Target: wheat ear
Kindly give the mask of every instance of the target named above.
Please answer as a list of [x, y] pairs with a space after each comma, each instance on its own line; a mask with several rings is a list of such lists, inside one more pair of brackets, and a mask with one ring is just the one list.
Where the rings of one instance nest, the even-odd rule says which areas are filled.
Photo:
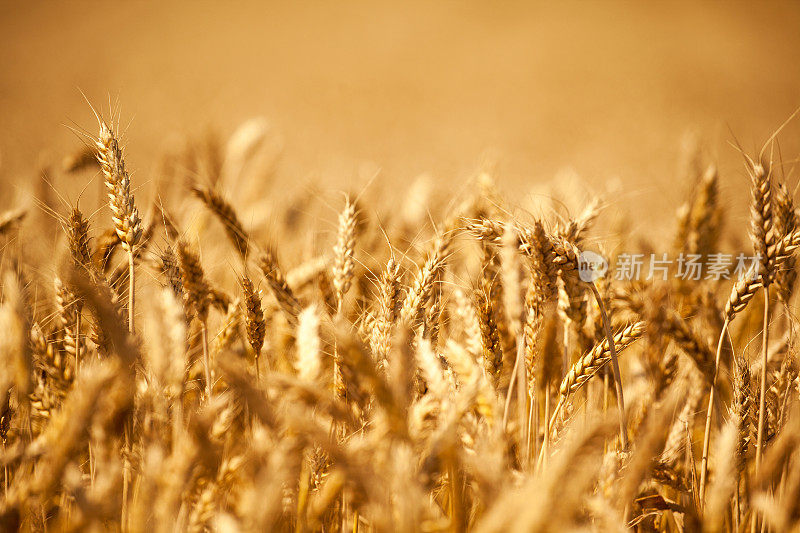
[[302, 309], [300, 303], [292, 290], [289, 286], [278, 263], [275, 253], [269, 249], [263, 253], [259, 261], [259, 266], [266, 279], [269, 286], [281, 309], [284, 313], [288, 321], [292, 324], [296, 324], [298, 316]]
[[[791, 196], [785, 185], [783, 183], [778, 187], [775, 202], [776, 230], [778, 235], [790, 235], [797, 229], [798, 223], [797, 215], [795, 211], [795, 207]], [[781, 269], [776, 268], [775, 281], [778, 296], [784, 305], [788, 305], [792, 295], [797, 275], [795, 268], [795, 261], [794, 257], [788, 257]], [[773, 260], [777, 261], [777, 250]]]
[[353, 278], [354, 262], [354, 255], [356, 236], [356, 206], [347, 196], [344, 209], [339, 216], [337, 242], [334, 248], [333, 285], [336, 291], [337, 303], [337, 313], [341, 313], [343, 304], [344, 298], [350, 287]]
[[260, 380], [260, 373], [259, 358], [264, 343], [266, 324], [264, 317], [260, 295], [256, 291], [252, 282], [246, 275], [241, 279], [241, 284], [244, 295], [245, 319], [245, 325], [248, 341], [253, 350], [255, 361], [256, 371], [256, 375]]
[[185, 291], [187, 307], [191, 308], [201, 325], [201, 329], [203, 353], [203, 361], [205, 382], [205, 395], [207, 399], [211, 396], [212, 387], [210, 365], [210, 359], [208, 347], [207, 320], [210, 302], [210, 289], [205, 277], [199, 257], [188, 245], [184, 240], [178, 240], [177, 249], [182, 282]]
[[391, 347], [391, 331], [397, 317], [402, 294], [400, 280], [400, 270], [399, 265], [393, 256], [388, 259], [386, 268], [382, 274], [379, 287], [378, 306], [375, 323], [370, 331], [370, 345], [377, 362], [381, 362], [386, 358]]
[[231, 204], [217, 192], [210, 188], [202, 186], [193, 186], [191, 189], [192, 193], [219, 219], [223, 226], [228, 237], [242, 258], [246, 258], [248, 250], [249, 236]]
[[434, 284], [445, 264], [445, 254], [447, 243], [444, 237], [439, 237], [434, 244], [433, 250], [429, 255], [415, 278], [413, 285], [407, 291], [400, 314], [400, 321], [412, 330], [422, 323], [426, 307], [433, 294]]
[[[90, 275], [94, 273], [91, 255], [89, 232], [89, 224], [78, 207], [76, 206], [72, 210], [66, 225], [69, 249], [73, 260], [74, 265], [87, 271]], [[76, 299], [75, 336], [75, 376], [78, 376], [81, 354], [81, 331], [82, 301]]]
[[130, 177], [126, 169], [122, 150], [117, 139], [111, 129], [105, 122], [101, 122], [100, 132], [96, 144], [98, 158], [108, 191], [109, 204], [116, 233], [128, 255], [129, 271], [128, 316], [128, 328], [131, 334], [134, 330], [134, 308], [135, 294], [134, 249], [140, 242], [142, 235], [141, 220], [134, 201], [134, 196], [131, 190], [131, 182]]
[[[596, 345], [572, 366], [559, 387], [559, 395], [566, 396], [575, 393], [604, 366], [613, 360], [612, 353], [612, 346], [606, 338]], [[625, 327], [614, 336], [613, 350], [618, 354], [631, 345], [644, 334], [646, 322], [638, 321]]]
[[478, 321], [480, 328], [482, 344], [482, 357], [486, 374], [492, 381], [496, 388], [499, 383], [503, 362], [503, 351], [501, 345], [499, 330], [492, 307], [493, 303], [492, 299], [487, 295], [489, 289], [484, 287], [474, 291], [476, 313], [478, 317]]
[[[607, 364], [614, 361], [618, 348], [620, 353], [643, 335], [645, 328], [645, 322], [640, 321], [629, 325], [612, 337], [612, 342], [607, 338], [600, 342], [595, 347], [573, 364], [569, 371], [563, 379], [559, 388], [559, 398], [546, 426], [548, 428], [554, 427], [556, 421], [567, 400], [568, 396], [578, 390]], [[539, 454], [538, 465], [542, 465], [546, 459], [547, 447], [543, 446]], [[545, 434], [545, 443], [549, 440], [549, 436]], [[621, 439], [623, 434], [621, 430]]]

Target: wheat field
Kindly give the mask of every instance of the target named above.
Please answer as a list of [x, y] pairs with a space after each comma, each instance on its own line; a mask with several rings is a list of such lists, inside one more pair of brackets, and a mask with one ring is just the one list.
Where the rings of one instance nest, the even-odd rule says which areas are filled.
[[126, 4], [100, 9], [90, 3], [0, 7], [0, 298], [0, 530], [42, 532], [517, 532], [800, 532], [800, 377], [797, 280], [800, 221], [796, 206], [798, 130], [797, 4], [726, 5], [668, 2], [646, 7], [614, 3], [491, 6], [357, 1], [338, 5]]
[[[790, 531], [800, 524], [799, 378], [795, 347], [795, 256], [800, 237], [785, 161], [775, 152], [777, 131], [757, 154], [740, 153], [751, 191], [750, 232], [727, 228], [718, 170], [696, 152], [686, 170], [691, 194], [677, 211], [674, 235], [660, 248], [653, 242], [628, 242], [624, 230], [609, 231], [602, 197], [591, 198], [572, 216], [555, 197], [532, 212], [502, 197], [489, 169], [478, 173], [460, 196], [435, 195], [425, 176], [408, 188], [405, 198], [390, 199], [376, 187], [344, 192], [315, 207], [315, 191], [306, 189], [271, 213], [268, 223], [251, 224], [240, 218], [225, 191], [268, 182], [272, 154], [263, 121], [247, 121], [224, 143], [189, 144], [179, 160], [159, 161], [165, 177], [159, 195], [148, 205], [137, 203], [135, 182], [114, 114], [85, 135], [83, 147], [63, 159], [61, 171], [102, 187], [93, 206], [90, 192], [72, 203], [44, 186], [35, 208], [2, 213], [1, 401], [3, 487], [0, 522], [8, 530], [351, 531], [624, 531]], [[35, 263], [26, 245], [50, 233], [54, 220], [58, 226], [50, 266]], [[676, 254], [678, 271], [659, 269], [651, 257]], [[741, 260], [738, 274], [718, 266], [735, 251]], [[319, 224], [331, 207], [340, 213], [328, 228]]]

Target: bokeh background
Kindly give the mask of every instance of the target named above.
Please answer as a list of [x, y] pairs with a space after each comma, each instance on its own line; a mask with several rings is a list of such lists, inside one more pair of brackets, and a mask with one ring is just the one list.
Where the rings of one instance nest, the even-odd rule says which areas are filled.
[[[4, 2], [0, 2], [0, 187], [0, 208], [49, 161], [57, 161], [84, 142], [72, 129], [96, 131], [96, 123], [82, 94], [100, 110], [117, 109], [121, 115], [128, 164], [142, 188], [156, 179], [158, 153], [177, 138], [215, 132], [224, 138], [247, 118], [265, 116], [283, 147], [278, 171], [284, 180], [317, 180], [335, 188], [363, 180], [364, 168], [380, 168], [379, 181], [401, 185], [425, 171], [444, 189], [458, 189], [490, 161], [501, 190], [524, 197], [539, 184], [576, 177], [627, 209], [645, 226], [669, 219], [687, 189], [680, 176], [681, 154], [692, 141], [720, 168], [726, 202], [744, 202], [746, 176], [732, 141], [737, 140], [749, 151], [755, 150], [800, 104], [800, 3], [606, 2], [224, 2], [156, 3], [134, 2]], [[792, 122], [780, 137], [781, 154], [789, 167], [800, 149], [800, 129]]]

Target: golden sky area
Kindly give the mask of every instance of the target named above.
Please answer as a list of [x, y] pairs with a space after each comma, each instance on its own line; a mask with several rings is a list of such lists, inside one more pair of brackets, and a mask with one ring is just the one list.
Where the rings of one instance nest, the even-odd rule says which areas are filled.
[[[156, 154], [176, 135], [200, 135], [213, 128], [225, 135], [252, 116], [266, 116], [284, 142], [281, 175], [301, 178], [315, 176], [347, 185], [364, 163], [382, 168], [381, 179], [403, 182], [427, 170], [445, 187], [459, 186], [485, 159], [497, 160], [497, 179], [503, 189], [524, 191], [569, 169], [600, 190], [611, 180], [620, 180], [635, 209], [650, 205], [655, 215], [671, 214], [685, 189], [675, 178], [681, 145], [688, 132], [696, 135], [722, 170], [724, 194], [735, 197], [746, 182], [740, 159], [729, 143], [735, 138], [753, 152], [800, 104], [800, 3], [402, 2], [274, 2], [111, 3], [0, 3], [0, 191], [35, 171], [42, 161], [58, 158], [81, 144], [69, 126], [95, 131], [97, 125], [80, 91], [96, 106], [107, 111], [109, 99], [121, 110], [128, 162], [141, 179], [154, 170]], [[793, 123], [780, 138], [784, 159], [797, 158], [800, 127]]]

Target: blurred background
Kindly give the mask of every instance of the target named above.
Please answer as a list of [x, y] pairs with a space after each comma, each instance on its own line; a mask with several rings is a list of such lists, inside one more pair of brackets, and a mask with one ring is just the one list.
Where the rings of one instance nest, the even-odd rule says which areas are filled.
[[[492, 167], [500, 189], [523, 198], [552, 180], [578, 180], [652, 224], [671, 218], [688, 186], [681, 179], [681, 157], [693, 143], [720, 168], [726, 202], [743, 202], [747, 179], [733, 141], [752, 153], [800, 104], [800, 3], [604, 2], [275, 2], [99, 3], [75, 2], [0, 2], [0, 197], [0, 208], [7, 208], [15, 194], [44, 167], [80, 147], [84, 141], [73, 129], [96, 134], [96, 122], [81, 92], [98, 110], [119, 112], [128, 163], [137, 185], [144, 188], [158, 180], [158, 157], [177, 139], [215, 134], [224, 139], [248, 118], [263, 117], [282, 148], [276, 175], [290, 182], [314, 181], [330, 188], [360, 186], [377, 170], [381, 184], [405, 184], [425, 171], [445, 190], [460, 190], [480, 168]], [[779, 138], [783, 160], [793, 162], [800, 149], [799, 124], [791, 123]]]

